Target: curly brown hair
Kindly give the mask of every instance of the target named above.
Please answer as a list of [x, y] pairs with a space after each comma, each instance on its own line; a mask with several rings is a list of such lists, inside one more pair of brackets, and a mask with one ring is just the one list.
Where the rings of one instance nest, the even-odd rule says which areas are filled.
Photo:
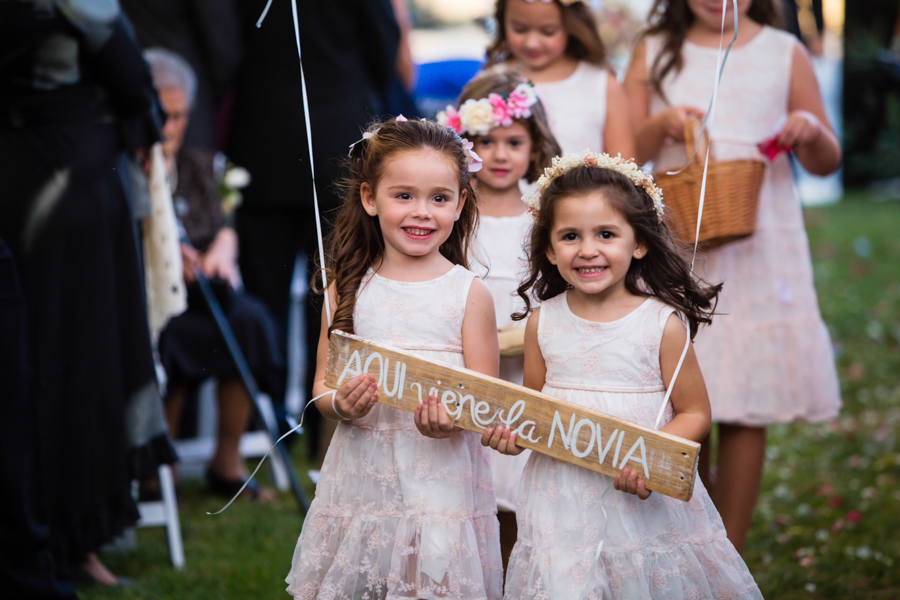
[[[587, 62], [601, 68], [608, 68], [608, 55], [604, 44], [599, 34], [599, 27], [593, 12], [585, 3], [581, 2], [565, 5], [555, 0], [555, 4], [560, 8], [563, 26], [568, 34], [568, 41], [565, 54], [577, 60]], [[497, 0], [495, 8], [496, 37], [487, 50], [487, 66], [501, 63], [511, 58], [507, 45], [506, 18], [507, 0]]]
[[442, 153], [458, 167], [460, 194], [466, 193], [466, 201], [449, 237], [440, 247], [440, 253], [453, 263], [468, 267], [469, 244], [477, 225], [477, 211], [475, 193], [469, 181], [468, 156], [460, 137], [451, 128], [422, 120], [399, 121], [393, 119], [383, 123], [371, 123], [367, 130], [375, 135], [363, 142], [345, 162], [346, 176], [339, 184], [343, 194], [343, 201], [338, 210], [333, 231], [329, 237], [326, 252], [328, 274], [333, 282], [337, 301], [329, 335], [336, 330], [352, 333], [354, 329], [353, 314], [360, 285], [369, 268], [377, 268], [384, 251], [384, 241], [378, 220], [366, 213], [361, 200], [360, 189], [363, 182], [375, 189], [384, 172], [386, 162], [396, 153], [421, 149], [429, 149]]
[[635, 232], [635, 237], [647, 247], [647, 254], [640, 259], [633, 259], [625, 277], [626, 290], [637, 296], [651, 296], [673, 307], [688, 320], [692, 340], [700, 324], [710, 324], [722, 284], [710, 285], [692, 276], [686, 248], [675, 241], [665, 220], [660, 221], [651, 197], [624, 175], [613, 170], [599, 167], [579, 166], [554, 179], [543, 193], [528, 247], [529, 261], [529, 277], [518, 287], [518, 295], [524, 300], [525, 310], [512, 316], [514, 320], [523, 320], [532, 310], [533, 300], [545, 301], [562, 293], [571, 287], [547, 257], [547, 251], [550, 246], [556, 204], [562, 199], [600, 191], [612, 206], [623, 215]]
[[[687, 0], [655, 0], [648, 17], [649, 28], [642, 34], [641, 39], [660, 34], [663, 40], [662, 49], [652, 63], [649, 80], [652, 90], [665, 99], [665, 95], [662, 89], [662, 82], [670, 72], [679, 73], [684, 64], [681, 50], [689, 30], [696, 18], [688, 6]], [[777, 0], [753, 0], [746, 16], [759, 24], [777, 26], [782, 22], [782, 15]]]
[[[525, 178], [532, 183], [540, 177], [544, 169], [551, 165], [552, 158], [561, 154], [561, 149], [549, 126], [545, 110], [539, 99], [531, 108], [532, 116], [526, 119], [515, 119], [527, 128], [532, 142], [532, 155]], [[527, 79], [512, 70], [499, 66], [484, 72], [466, 84], [458, 101], [458, 106], [470, 99], [482, 99], [493, 93], [502, 95], [511, 93], [520, 84], [529, 83]], [[469, 135], [475, 142], [479, 136]]]

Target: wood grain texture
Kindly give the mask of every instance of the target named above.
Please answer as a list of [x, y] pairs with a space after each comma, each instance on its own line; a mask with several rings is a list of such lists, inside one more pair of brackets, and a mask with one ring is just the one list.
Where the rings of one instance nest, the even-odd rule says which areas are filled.
[[638, 473], [649, 490], [685, 501], [691, 498], [699, 456], [699, 444], [568, 403], [501, 380], [463, 369], [424, 360], [404, 351], [373, 344], [350, 334], [335, 332], [331, 334], [325, 384], [334, 389], [358, 374], [366, 372], [377, 378], [380, 403], [414, 413], [419, 403], [434, 394], [458, 427], [481, 434], [488, 427], [502, 424], [517, 433], [517, 445], [606, 475], [615, 476], [626, 466]]

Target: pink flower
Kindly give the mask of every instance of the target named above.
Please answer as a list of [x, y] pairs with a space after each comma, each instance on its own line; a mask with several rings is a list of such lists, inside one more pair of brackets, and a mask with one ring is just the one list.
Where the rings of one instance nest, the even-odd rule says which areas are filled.
[[854, 523], [859, 523], [862, 519], [861, 513], [855, 510], [850, 510], [847, 515], [847, 520]]
[[533, 87], [525, 83], [517, 86], [509, 95], [507, 102], [513, 117], [518, 118], [529, 118], [531, 115], [530, 107], [534, 105], [537, 101], [537, 96]]
[[469, 155], [468, 168], [469, 173], [473, 173], [481, 170], [483, 161], [473, 150], [474, 144], [465, 138], [462, 138], [462, 149]]
[[827, 506], [834, 508], [840, 507], [844, 502], [843, 497], [839, 496], [834, 496], [827, 501]]
[[815, 559], [811, 556], [806, 556], [802, 558], [801, 558], [799, 562], [801, 566], [807, 567], [812, 565]]
[[501, 96], [495, 93], [493, 93], [488, 96], [488, 100], [493, 108], [494, 114], [493, 112], [495, 126], [501, 126], [508, 127], [512, 125], [513, 121], [513, 117], [510, 106], [506, 102]]
[[838, 519], [832, 526], [831, 530], [833, 533], [837, 533], [843, 529], [845, 523], [843, 519]]
[[442, 125], [449, 127], [454, 130], [458, 134], [462, 134], [463, 130], [461, 120], [457, 110], [452, 105], [448, 105], [445, 110], [438, 113], [437, 116], [437, 122]]

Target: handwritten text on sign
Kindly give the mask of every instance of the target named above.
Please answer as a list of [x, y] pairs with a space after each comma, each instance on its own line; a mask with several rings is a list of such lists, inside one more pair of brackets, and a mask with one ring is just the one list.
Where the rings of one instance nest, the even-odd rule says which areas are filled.
[[517, 434], [517, 445], [614, 477], [626, 465], [641, 475], [648, 489], [682, 500], [691, 498], [699, 451], [699, 444], [562, 401], [504, 381], [467, 370], [425, 360], [404, 351], [372, 344], [349, 334], [336, 332], [331, 335], [325, 384], [335, 389], [361, 373], [371, 374], [377, 381], [380, 403], [410, 412], [432, 395], [437, 397], [458, 427], [479, 433], [490, 426], [503, 425]]

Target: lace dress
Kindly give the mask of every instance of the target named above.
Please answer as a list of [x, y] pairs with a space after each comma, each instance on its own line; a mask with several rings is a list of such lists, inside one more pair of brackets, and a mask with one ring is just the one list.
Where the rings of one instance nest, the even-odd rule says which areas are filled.
[[[757, 599], [762, 598], [751, 574], [728, 539], [721, 520], [701, 482], [697, 480], [691, 501], [685, 502], [654, 493], [646, 500], [613, 489], [613, 478], [533, 452], [524, 472], [517, 515], [519, 539], [511, 555], [504, 596], [510, 600], [574, 600], [579, 598], [605, 528], [606, 534], [601, 556], [590, 577], [585, 599]], [[544, 394], [652, 428], [665, 393], [659, 362], [659, 351], [663, 328], [673, 309], [651, 298], [625, 317], [605, 324], [577, 318], [568, 307], [566, 293], [542, 303], [539, 316], [538, 341], [547, 368]], [[667, 423], [674, 415], [670, 403], [664, 418]]]
[[[316, 493], [299, 538], [287, 582], [288, 592], [298, 599], [341, 600], [415, 599], [496, 600], [501, 596], [502, 573], [496, 506], [491, 481], [488, 449], [481, 446], [479, 435], [463, 431], [446, 440], [435, 440], [422, 436], [415, 427], [412, 414], [377, 403], [365, 418], [340, 423], [326, 455]], [[355, 333], [365, 338], [412, 352], [422, 357], [464, 367], [461, 332], [469, 288], [476, 275], [456, 265], [447, 274], [433, 280], [413, 283], [389, 280], [370, 272], [362, 283], [354, 313]]]
[[[524, 245], [530, 233], [533, 222], [531, 215], [527, 212], [517, 216], [503, 217], [480, 216], [475, 255], [470, 263], [490, 290], [494, 303], [498, 330], [514, 327], [524, 328], [526, 321], [513, 321], [510, 315], [523, 309], [524, 304], [515, 291], [527, 275], [527, 255]], [[531, 451], [526, 451], [517, 456], [508, 456], [495, 452], [491, 452], [491, 465], [498, 508], [507, 511], [515, 511], [520, 478]], [[520, 357], [509, 358], [501, 358], [499, 374], [500, 378], [518, 385], [523, 385], [524, 359]]]
[[564, 154], [578, 152], [588, 149], [595, 152], [603, 152], [605, 126], [607, 118], [607, 87], [609, 72], [582, 60], [571, 76], [561, 81], [535, 84], [536, 91], [546, 111], [550, 127]]
[[[694, 346], [708, 386], [714, 421], [756, 426], [799, 419], [822, 421], [836, 417], [840, 407], [840, 395], [830, 337], [820, 314], [813, 280], [810, 253], [800, 204], [795, 194], [789, 159], [783, 153], [767, 166], [760, 195], [756, 231], [753, 236], [709, 251], [698, 262], [696, 272], [710, 282], [724, 282], [713, 326], [700, 330]], [[777, 133], [787, 114], [792, 58], [796, 39], [787, 33], [766, 27], [748, 43], [732, 50], [722, 76], [712, 137], [712, 150], [720, 161], [747, 158], [765, 160], [755, 145]], [[670, 105], [657, 95], [651, 99], [651, 115], [680, 104], [704, 107], [712, 92], [717, 50], [685, 43], [683, 47], [684, 67], [678, 75], [667, 76], [662, 85]], [[656, 171], [681, 166], [686, 159], [683, 144], [669, 140], [654, 160]], [[660, 38], [647, 39], [648, 70], [660, 48]]]

